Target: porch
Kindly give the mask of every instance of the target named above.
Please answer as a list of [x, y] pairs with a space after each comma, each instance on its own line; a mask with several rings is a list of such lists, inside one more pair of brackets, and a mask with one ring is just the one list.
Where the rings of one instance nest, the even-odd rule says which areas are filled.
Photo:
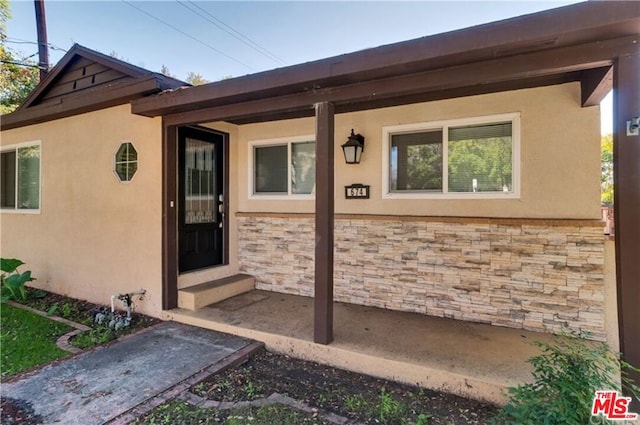
[[505, 402], [503, 389], [531, 379], [530, 367], [526, 360], [538, 352], [532, 341], [551, 341], [552, 335], [501, 327], [343, 303], [334, 303], [334, 341], [328, 345], [314, 344], [313, 339], [314, 298], [255, 290], [198, 310], [173, 309], [164, 312], [163, 318], [262, 341], [272, 351], [362, 373], [497, 403]]
[[[553, 170], [545, 171], [549, 158], [563, 158], [568, 165], [584, 147], [570, 145], [586, 139], [579, 134], [567, 135], [569, 131], [587, 129], [586, 138], [597, 134], [594, 117], [587, 116], [611, 88], [614, 92], [614, 134], [617, 226], [616, 253], [620, 348], [628, 362], [638, 363], [639, 355], [637, 294], [638, 220], [638, 151], [637, 136], [627, 130], [638, 112], [638, 56], [637, 9], [629, 3], [616, 5], [588, 2], [558, 10], [424, 38], [141, 99], [132, 102], [132, 113], [150, 117], [163, 117], [163, 307], [168, 318], [263, 340], [275, 350], [352, 369], [495, 401], [500, 400], [500, 388], [527, 376], [524, 360], [532, 354], [515, 349], [538, 334], [445, 321], [453, 325], [422, 335], [442, 320], [399, 313], [335, 304], [334, 279], [334, 257], [341, 233], [335, 228], [337, 214], [362, 216], [363, 211], [381, 216], [414, 215], [422, 217], [543, 220], [560, 221], [591, 221], [598, 213], [573, 202], [570, 193], [584, 192], [596, 207], [596, 186], [567, 180], [580, 177], [559, 161]], [[314, 270], [314, 276], [301, 281], [313, 283], [314, 298], [258, 299], [238, 297], [240, 306], [225, 310], [225, 303], [194, 313], [177, 310], [179, 284], [178, 247], [179, 208], [178, 167], [180, 129], [194, 124], [229, 133], [225, 194], [219, 210], [225, 218], [250, 214], [310, 213], [315, 226], [307, 232], [289, 233], [291, 239], [300, 234], [313, 235], [311, 248], [303, 251], [314, 267], [296, 265], [302, 272]], [[567, 83], [572, 92], [554, 99], [542, 96], [547, 106], [525, 116], [523, 157], [512, 162], [523, 165], [522, 192], [481, 207], [480, 199], [457, 203], [445, 197], [430, 202], [414, 202], [389, 192], [388, 179], [379, 177], [390, 170], [388, 142], [384, 128], [400, 123], [408, 125], [442, 117], [445, 107], [428, 108], [437, 101], [453, 102], [464, 98], [465, 102], [449, 112], [477, 118], [490, 110], [499, 113], [521, 111], [532, 99], [507, 106], [504, 96], [520, 96], [526, 89], [561, 88]], [[509, 257], [502, 263], [481, 258], [440, 264], [448, 251], [448, 239], [465, 240], [457, 235], [420, 234], [418, 244], [429, 247], [440, 243], [429, 264], [417, 257], [418, 249], [383, 264], [406, 262], [411, 269], [427, 264], [443, 283], [435, 289], [445, 292], [447, 285], [462, 293], [459, 300], [471, 300], [480, 311], [488, 302], [474, 298], [473, 278], [458, 282], [458, 270], [450, 281], [442, 266], [492, 272], [483, 281], [488, 285], [505, 284], [505, 292], [514, 287], [513, 281], [541, 298], [513, 313], [514, 320], [526, 320], [520, 313], [533, 312], [541, 329], [576, 319], [598, 327], [599, 339], [603, 339], [603, 306], [583, 307], [582, 300], [602, 305], [602, 241], [592, 251], [579, 232], [570, 240], [565, 233], [528, 235], [529, 224], [522, 224], [516, 235], [504, 230], [510, 241], [478, 240], [489, 255]], [[275, 197], [256, 199], [251, 188], [249, 142], [265, 138], [310, 135], [315, 142], [315, 195], [309, 201], [281, 205]], [[334, 150], [342, 135], [352, 128], [366, 129], [368, 162], [354, 172], [345, 170]], [[370, 180], [374, 196], [368, 202], [345, 200], [335, 188]], [[385, 108], [408, 108], [421, 104], [425, 109], [396, 119], [387, 118]], [[231, 274], [240, 271], [256, 275], [241, 257], [225, 262]], [[466, 247], [456, 246], [454, 254], [468, 257], [481, 251], [462, 252]], [[560, 309], [554, 297], [562, 297], [574, 305]], [[532, 300], [516, 288], [518, 299], [529, 304]], [[516, 209], [515, 214], [499, 209], [503, 202]], [[495, 318], [512, 318], [492, 306]], [[244, 231], [225, 221], [229, 233]], [[512, 304], [510, 294], [501, 294], [508, 309]], [[230, 247], [228, 253], [245, 253], [243, 247]], [[525, 260], [512, 262], [513, 254], [524, 254]], [[241, 244], [244, 239], [231, 237], [225, 242]], [[397, 236], [381, 234], [400, 246]], [[441, 298], [446, 301], [455, 296], [446, 292]], [[402, 323], [409, 316], [419, 324]], [[525, 245], [542, 245], [541, 252]], [[580, 116], [567, 119], [569, 110]], [[359, 267], [372, 275], [377, 270]], [[559, 108], [559, 113], [550, 112], [551, 105]], [[372, 325], [389, 321], [395, 325]], [[274, 250], [262, 249], [259, 256]], [[596, 224], [578, 223], [589, 228]], [[548, 154], [536, 149], [549, 148]]]

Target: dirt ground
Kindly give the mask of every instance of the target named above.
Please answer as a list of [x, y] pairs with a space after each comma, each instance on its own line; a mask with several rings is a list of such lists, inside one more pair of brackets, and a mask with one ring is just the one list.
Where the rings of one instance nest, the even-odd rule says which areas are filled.
[[[192, 387], [191, 391], [199, 396], [220, 401], [245, 401], [267, 397], [275, 392], [286, 395], [312, 406], [367, 424], [386, 423], [418, 423], [421, 415], [428, 419], [428, 424], [485, 424], [499, 410], [496, 406], [448, 394], [401, 384], [268, 352], [266, 350], [255, 355], [244, 364], [208, 379]], [[381, 421], [381, 417], [391, 418], [395, 416], [398, 420]]]

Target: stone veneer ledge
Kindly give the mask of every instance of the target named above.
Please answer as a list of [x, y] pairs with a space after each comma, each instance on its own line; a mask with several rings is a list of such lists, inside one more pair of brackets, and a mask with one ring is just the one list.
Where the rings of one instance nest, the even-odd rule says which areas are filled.
[[[350, 303], [542, 332], [558, 333], [564, 330], [588, 332], [594, 340], [605, 340], [604, 311], [604, 237], [602, 227], [594, 220], [552, 220], [434, 219], [377, 217], [337, 216], [335, 222], [334, 301]], [[242, 272], [255, 276], [258, 289], [313, 297], [314, 279], [314, 216], [238, 214], [240, 268]]]

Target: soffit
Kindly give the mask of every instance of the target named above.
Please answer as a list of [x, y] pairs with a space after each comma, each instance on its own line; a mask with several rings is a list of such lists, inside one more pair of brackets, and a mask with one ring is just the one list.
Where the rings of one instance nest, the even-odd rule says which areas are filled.
[[[435, 99], [474, 94], [468, 87], [475, 87], [477, 93], [552, 84], [569, 81], [581, 81], [588, 76], [593, 81], [591, 69], [610, 67], [617, 55], [638, 50], [637, 36], [640, 32], [640, 2], [588, 2], [539, 13], [366, 50], [183, 90], [164, 93], [132, 102], [132, 112], [148, 116], [185, 114], [197, 110], [221, 108], [271, 99], [281, 101], [286, 97], [296, 96], [310, 101], [336, 101], [336, 111], [371, 107], [383, 103], [374, 87], [388, 84], [391, 80], [412, 76], [417, 77], [453, 73], [459, 81], [455, 84], [442, 80], [441, 87], [419, 88], [403, 87], [388, 97], [390, 103], [397, 104], [404, 99], [416, 98]], [[229, 115], [229, 121], [238, 123], [272, 119], [276, 116], [308, 116], [311, 103], [297, 102], [303, 104], [284, 107], [282, 112], [264, 110], [262, 114], [248, 113], [245, 117]], [[351, 99], [331, 100], [335, 93], [369, 83], [368, 101], [359, 93]], [[617, 51], [602, 52], [613, 44], [607, 41], [621, 39], [626, 45], [617, 47]], [[487, 66], [495, 66], [494, 75], [487, 79]], [[562, 55], [575, 54], [570, 65]], [[517, 65], [513, 69], [502, 66], [504, 61]], [[460, 69], [466, 70], [469, 78], [460, 78]], [[589, 46], [594, 52], [586, 51], [580, 46]], [[539, 62], [541, 55], [546, 55], [544, 63]], [[555, 60], [562, 62], [563, 66], [556, 66]], [[484, 70], [473, 79], [478, 70]]]

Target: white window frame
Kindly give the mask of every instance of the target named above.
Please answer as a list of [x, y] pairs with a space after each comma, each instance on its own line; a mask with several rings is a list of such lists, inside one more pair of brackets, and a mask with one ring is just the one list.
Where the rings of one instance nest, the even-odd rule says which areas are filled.
[[[124, 184], [130, 184], [138, 173], [139, 169], [139, 150], [131, 140], [122, 140], [117, 146], [113, 152], [112, 157], [112, 168], [113, 174], [118, 182]], [[118, 163], [131, 163], [134, 161], [127, 161], [123, 162], [116, 159], [117, 154], [123, 144], [130, 144], [135, 149], [136, 153], [136, 162], [137, 166], [136, 170], [129, 180], [122, 180], [116, 171], [116, 167]]]
[[[457, 119], [389, 126], [382, 127], [382, 142], [383, 146], [382, 153], [382, 199], [520, 199], [521, 153], [521, 113], [512, 113]], [[491, 123], [511, 121], [512, 125], [512, 182], [513, 190], [509, 192], [447, 192], [448, 184], [448, 133], [447, 128], [459, 126], [491, 124]], [[442, 130], [443, 142], [443, 192], [423, 191], [392, 192], [390, 186], [390, 158], [391, 136], [395, 134], [410, 133], [431, 130]]]
[[[292, 149], [291, 147], [293, 143], [316, 142], [315, 135], [304, 135], [298, 136], [268, 139], [253, 140], [248, 142], [248, 157], [249, 161], [248, 172], [248, 198], [251, 200], [311, 200], [315, 199], [315, 191], [310, 194], [296, 194], [292, 193], [291, 176], [291, 161]], [[259, 193], [255, 192], [255, 177], [254, 173], [255, 163], [255, 147], [283, 146], [287, 145], [287, 193], [282, 192], [270, 193], [263, 192]]]
[[[39, 207], [36, 209], [22, 209], [15, 207], [14, 208], [0, 207], [0, 213], [19, 214], [40, 214], [42, 207], [42, 164], [43, 156], [41, 140], [35, 140], [33, 141], [26, 142], [10, 145], [0, 146], [0, 153], [11, 151], [16, 151], [16, 174], [18, 171], [17, 159], [18, 161], [17, 151], [18, 149], [27, 147], [38, 146], [40, 153], [39, 170], [38, 193], [39, 197], [38, 202]], [[15, 184], [15, 196], [18, 197], [18, 179], [16, 175]], [[16, 203], [17, 205], [17, 198]]]

